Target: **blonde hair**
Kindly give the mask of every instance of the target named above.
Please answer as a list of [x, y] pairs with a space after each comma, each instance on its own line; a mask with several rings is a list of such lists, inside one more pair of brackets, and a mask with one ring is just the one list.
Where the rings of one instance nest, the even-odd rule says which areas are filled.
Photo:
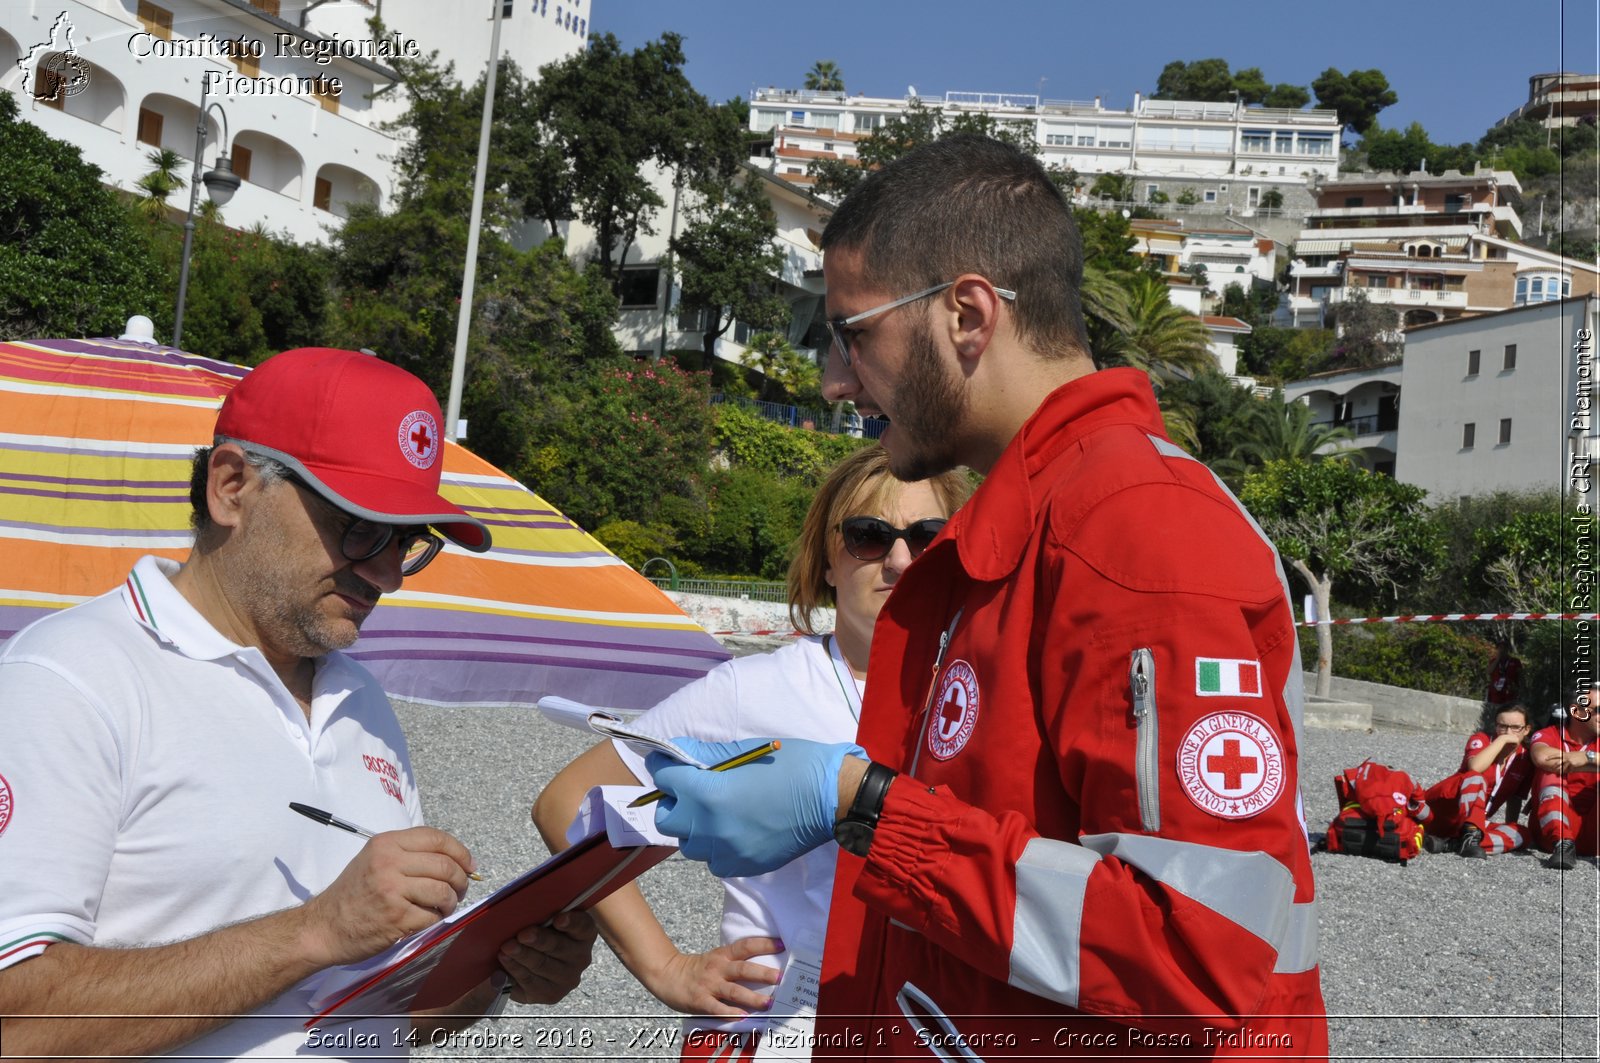
[[[873, 444], [857, 450], [836, 464], [816, 493], [806, 516], [786, 578], [790, 620], [798, 632], [815, 635], [813, 615], [818, 609], [835, 606], [834, 590], [826, 581], [832, 546], [841, 541], [838, 525], [848, 517], [868, 513], [882, 513], [904, 484], [890, 475], [888, 455], [879, 444]], [[925, 481], [934, 493], [946, 518], [952, 515], [974, 490], [964, 469], [943, 472]]]

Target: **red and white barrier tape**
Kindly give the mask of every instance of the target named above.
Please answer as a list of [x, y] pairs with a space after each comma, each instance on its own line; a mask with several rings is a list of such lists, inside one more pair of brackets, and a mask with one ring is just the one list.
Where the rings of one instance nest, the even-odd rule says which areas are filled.
[[1338, 618], [1322, 621], [1299, 621], [1296, 626], [1319, 626], [1381, 623], [1433, 621], [1437, 622], [1531, 620], [1595, 620], [1600, 613], [1548, 613], [1509, 612], [1505, 613], [1476, 613], [1416, 614], [1358, 618]]
[[[1536, 620], [1600, 620], [1600, 613], [1554, 613], [1508, 612], [1495, 613], [1409, 614], [1377, 617], [1343, 618], [1313, 622], [1297, 622], [1296, 626], [1308, 627], [1317, 626], [1407, 622], [1515, 621]], [[708, 632], [714, 636], [771, 636], [800, 637], [802, 633], [793, 630], [775, 629], [757, 630], [729, 630]]]

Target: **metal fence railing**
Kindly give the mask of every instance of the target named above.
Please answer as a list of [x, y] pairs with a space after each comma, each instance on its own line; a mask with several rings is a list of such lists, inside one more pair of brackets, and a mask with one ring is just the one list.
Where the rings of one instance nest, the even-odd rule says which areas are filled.
[[675, 581], [665, 577], [648, 577], [655, 585], [664, 590], [675, 590], [680, 592], [756, 601], [784, 603], [786, 599], [786, 584], [782, 582], [758, 581], [710, 580], [680, 578]]
[[873, 417], [863, 418], [852, 412], [839, 417], [837, 427], [832, 409], [804, 408], [748, 398], [727, 395], [721, 392], [714, 392], [710, 400], [712, 404], [732, 404], [749, 410], [770, 421], [796, 428], [804, 428], [873, 439], [878, 438], [889, 423], [886, 419]]

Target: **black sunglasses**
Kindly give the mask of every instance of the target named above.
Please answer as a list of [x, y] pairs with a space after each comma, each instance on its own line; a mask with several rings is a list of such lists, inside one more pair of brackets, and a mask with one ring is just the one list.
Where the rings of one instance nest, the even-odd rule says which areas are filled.
[[854, 558], [864, 561], [878, 561], [888, 556], [897, 540], [904, 539], [912, 558], [918, 557], [933, 541], [948, 521], [944, 518], [929, 518], [917, 521], [902, 529], [876, 517], [859, 516], [846, 519], [838, 525], [846, 551]]
[[422, 570], [438, 555], [444, 544], [443, 539], [431, 532], [427, 526], [397, 526], [354, 517], [335, 506], [297, 476], [289, 476], [289, 481], [321, 502], [326, 507], [351, 520], [341, 536], [341, 552], [347, 561], [360, 562], [373, 558], [383, 551], [394, 539], [398, 538], [401, 576], [411, 576]]

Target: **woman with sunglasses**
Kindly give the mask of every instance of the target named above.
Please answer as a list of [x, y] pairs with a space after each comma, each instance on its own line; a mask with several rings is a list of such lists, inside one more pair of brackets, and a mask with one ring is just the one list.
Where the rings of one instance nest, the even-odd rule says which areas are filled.
[[[963, 472], [905, 485], [889, 476], [887, 454], [875, 444], [842, 460], [819, 489], [805, 520], [788, 575], [789, 613], [802, 637], [770, 654], [736, 658], [682, 689], [635, 720], [632, 726], [662, 737], [689, 736], [715, 742], [776, 735], [832, 742], [854, 740], [874, 623], [901, 573], [930, 544], [972, 488]], [[779, 870], [749, 879], [725, 879], [721, 946], [702, 954], [685, 954], [673, 944], [634, 884], [623, 888], [594, 909], [605, 939], [637, 979], [664, 1004], [697, 1018], [685, 1019], [684, 1058], [742, 1058], [753, 1054], [776, 986], [789, 962], [819, 964], [837, 850], [831, 843]], [[564, 834], [587, 790], [596, 785], [651, 784], [642, 759], [623, 744], [606, 741], [583, 753], [552, 780], [536, 801], [533, 818], [551, 849], [566, 848]], [[834, 631], [818, 633], [819, 612], [835, 606]]]

